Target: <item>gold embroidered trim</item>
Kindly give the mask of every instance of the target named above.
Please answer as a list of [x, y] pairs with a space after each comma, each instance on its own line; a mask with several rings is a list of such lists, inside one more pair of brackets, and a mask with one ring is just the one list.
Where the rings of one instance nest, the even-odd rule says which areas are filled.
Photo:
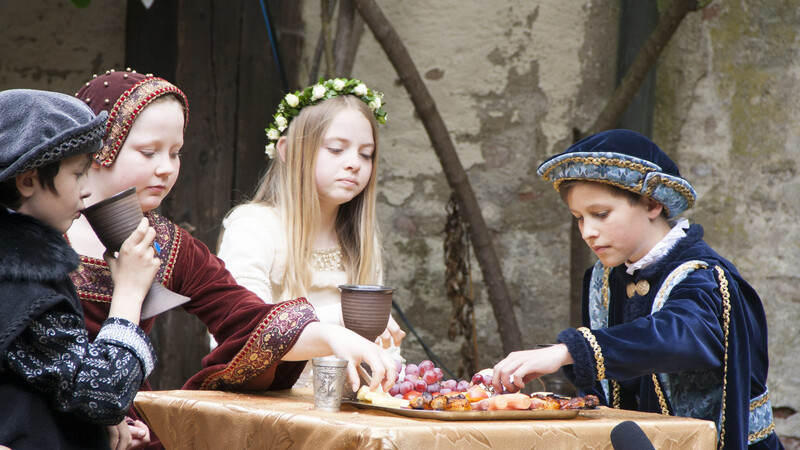
[[750, 403], [749, 410], [752, 411], [768, 402], [770, 399], [770, 395], [771, 394], [767, 393], [768, 394], [758, 400]]
[[656, 393], [657, 394], [662, 415], [669, 415], [669, 410], [667, 405], [665, 396], [662, 390], [657, 377], [656, 374], [652, 374], [652, 380], [654, 384], [654, 388]]
[[260, 323], [251, 333], [247, 341], [227, 365], [216, 373], [211, 374], [201, 382], [199, 389], [204, 390], [218, 390], [241, 386], [265, 371], [280, 360], [283, 356], [295, 343], [297, 338], [301, 333], [296, 331], [306, 324], [317, 320], [313, 313], [313, 308], [304, 297], [280, 303], [274, 306]]
[[673, 284], [673, 280], [678, 276], [685, 274], [688, 270], [698, 270], [707, 268], [707, 264], [700, 262], [688, 262], [683, 264], [673, 271], [662, 284], [662, 287], [656, 296], [653, 307], [651, 309], [654, 311], [660, 310], [666, 300], [666, 295], [664, 294], [667, 288]]
[[579, 162], [597, 166], [601, 165], [608, 166], [615, 166], [633, 170], [645, 174], [656, 170], [642, 164], [629, 161], [624, 161], [617, 159], [610, 159], [606, 157], [580, 156], [576, 156], [574, 157], [566, 158], [561, 161], [547, 170], [541, 177], [550, 182], [549, 173], [555, 168], [566, 163], [575, 162]]
[[604, 266], [603, 279], [603, 284], [601, 289], [601, 293], [603, 300], [603, 305], [607, 316], [609, 305], [609, 282], [610, 272], [611, 268]]
[[343, 260], [341, 247], [337, 246], [332, 248], [324, 249], [316, 249], [312, 250], [312, 256], [313, 266], [315, 270], [320, 271], [334, 272], [339, 271], [345, 271]]
[[765, 437], [774, 431], [775, 426], [774, 421], [766, 428], [758, 432], [748, 435], [748, 442], [752, 443], [752, 442], [756, 441]]
[[576, 330], [581, 332], [585, 338], [593, 348], [596, 361], [597, 380], [601, 380], [605, 379], [605, 375], [604, 358], [602, 354], [600, 346], [597, 342], [595, 337], [587, 327], [581, 327]]
[[724, 343], [724, 359], [723, 382], [723, 391], [720, 426], [720, 436], [718, 448], [722, 449], [724, 447], [725, 427], [725, 415], [727, 391], [727, 386], [729, 336], [731, 307], [730, 298], [730, 294], [728, 288], [728, 282], [723, 271], [719, 266], [715, 266], [719, 280], [720, 290], [723, 301], [723, 321]]
[[695, 198], [691, 191], [681, 184], [673, 180], [665, 179], [660, 176], [653, 176], [648, 183], [648, 188], [645, 195], [650, 196], [657, 186], [658, 184], [662, 184], [680, 193], [688, 202], [688, 209], [692, 208], [695, 202]]
[[150, 103], [158, 97], [171, 93], [179, 96], [182, 100], [184, 112], [184, 132], [188, 124], [188, 101], [184, 93], [167, 81], [158, 77], [146, 77], [124, 92], [116, 101], [109, 113], [106, 128], [106, 134], [102, 149], [96, 154], [96, 160], [104, 167], [111, 166], [125, 141], [136, 117]]
[[612, 394], [612, 404], [613, 408], [617, 409], [621, 409], [621, 400], [620, 389], [621, 391], [620, 384], [616, 381], [611, 379], [611, 383], [613, 387]]
[[[564, 181], [573, 180], [579, 180], [583, 178], [571, 178], [567, 177], [554, 181], [550, 177], [550, 172], [565, 163], [579, 162], [584, 164], [597, 166], [601, 165], [610, 166], [615, 166], [636, 171], [644, 175], [656, 170], [642, 164], [603, 157], [594, 157], [574, 156], [576, 157], [567, 158], [554, 165], [541, 175], [544, 180], [552, 182], [555, 190], [559, 191], [560, 184]], [[686, 200], [689, 208], [693, 207], [695, 203], [695, 197], [689, 188], [678, 182], [655, 175], [648, 180], [648, 187], [643, 186], [644, 177], [634, 186], [624, 185], [620, 183], [608, 180], [592, 180], [592, 181], [604, 183], [646, 196], [651, 197], [653, 192], [659, 184], [663, 185], [676, 191], [682, 195]], [[664, 207], [668, 215], [671, 214], [665, 204]]]
[[[105, 260], [83, 255], [80, 255], [80, 263], [78, 268], [69, 275], [81, 300], [99, 303], [111, 303], [113, 291], [113, 283], [110, 270]], [[168, 219], [150, 210], [144, 214], [156, 232], [156, 240], [160, 245], [163, 251], [158, 255], [162, 262], [155, 278], [163, 285], [169, 289], [173, 286], [173, 275], [180, 252], [182, 240], [182, 233], [180, 228]]]

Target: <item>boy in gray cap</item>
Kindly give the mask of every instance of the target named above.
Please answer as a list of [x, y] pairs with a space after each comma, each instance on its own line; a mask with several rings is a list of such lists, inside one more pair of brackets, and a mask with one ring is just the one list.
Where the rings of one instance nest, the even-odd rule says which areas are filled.
[[0, 444], [17, 450], [50, 448], [73, 449], [105, 448], [130, 443], [130, 433], [121, 440], [115, 433], [140, 386], [155, 364], [156, 356], [148, 337], [138, 326], [141, 304], [159, 265], [151, 245], [156, 233], [144, 220], [123, 245], [118, 256], [106, 255], [116, 286], [111, 314], [94, 342], [89, 342], [80, 302], [68, 274], [79, 266], [79, 257], [71, 248], [63, 235], [83, 208], [83, 199], [90, 195], [86, 183], [86, 173], [92, 153], [101, 147], [106, 115], [97, 116], [82, 102], [68, 95], [34, 90], [9, 90], [0, 92], [0, 259], [0, 396], [6, 405], [0, 409]]

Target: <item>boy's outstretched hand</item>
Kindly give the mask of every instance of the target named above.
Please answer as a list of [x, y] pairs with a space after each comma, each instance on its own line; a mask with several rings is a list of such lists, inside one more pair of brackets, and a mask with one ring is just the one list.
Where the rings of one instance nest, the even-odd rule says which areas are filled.
[[492, 384], [496, 392], [510, 391], [515, 392], [521, 389], [529, 382], [543, 375], [555, 372], [563, 366], [573, 363], [572, 358], [565, 344], [559, 344], [544, 348], [513, 352], [494, 366], [492, 380]]

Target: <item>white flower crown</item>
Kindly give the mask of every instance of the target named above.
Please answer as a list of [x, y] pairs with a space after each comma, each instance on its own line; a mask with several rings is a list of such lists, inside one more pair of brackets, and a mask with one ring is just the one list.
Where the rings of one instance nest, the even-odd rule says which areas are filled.
[[265, 131], [270, 142], [266, 147], [265, 152], [271, 160], [276, 157], [276, 143], [293, 118], [297, 116], [302, 108], [313, 105], [321, 101], [342, 95], [354, 95], [366, 103], [371, 109], [378, 123], [385, 124], [387, 119], [387, 114], [383, 108], [383, 94], [368, 88], [359, 79], [344, 79], [340, 78], [325, 80], [321, 78], [317, 84], [307, 87], [303, 90], [287, 94], [282, 100], [274, 116], [274, 121]]

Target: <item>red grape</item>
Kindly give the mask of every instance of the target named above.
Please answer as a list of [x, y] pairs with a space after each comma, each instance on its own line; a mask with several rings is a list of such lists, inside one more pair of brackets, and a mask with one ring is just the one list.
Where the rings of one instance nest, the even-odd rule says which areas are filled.
[[423, 360], [419, 365], [420, 372], [426, 372], [431, 370], [434, 369], [434, 364], [432, 361], [428, 360]]
[[435, 371], [431, 370], [430, 371], [426, 371], [422, 376], [422, 380], [429, 385], [433, 383], [438, 381], [439, 379]]
[[[491, 382], [491, 375], [481, 375], [479, 372], [472, 377], [472, 381], [451, 379], [443, 380], [444, 373], [442, 368], [436, 367], [432, 361], [426, 359], [417, 364], [407, 364], [404, 369], [404, 377], [395, 386], [399, 395], [404, 395], [411, 390], [431, 393], [466, 392], [473, 385], [479, 385], [490, 386]], [[394, 389], [389, 392], [394, 393]]]
[[404, 381], [409, 381], [413, 382], [420, 379], [418, 375], [416, 374], [406, 374], [404, 378], [406, 380]]
[[473, 376], [471, 382], [472, 385], [478, 385], [482, 383], [483, 383], [483, 377], [481, 374], [477, 373], [474, 375]]
[[408, 381], [404, 381], [400, 383], [398, 392], [403, 395], [404, 395], [410, 391], [413, 390], [413, 384]]
[[399, 383], [395, 383], [389, 390], [388, 393], [393, 396], [395, 396], [399, 394]]

